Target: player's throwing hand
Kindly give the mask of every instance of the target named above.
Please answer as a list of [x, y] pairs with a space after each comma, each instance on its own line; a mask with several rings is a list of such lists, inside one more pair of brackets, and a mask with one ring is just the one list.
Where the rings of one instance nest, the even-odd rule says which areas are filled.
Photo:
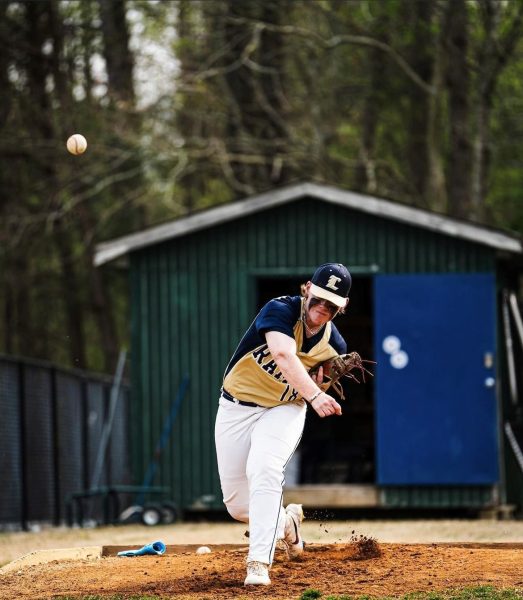
[[[330, 416], [334, 414], [338, 415], [342, 414], [341, 406], [330, 396], [324, 392], [320, 394], [310, 403], [318, 415], [323, 418], [323, 417]], [[321, 385], [323, 382], [323, 368], [321, 365], [315, 373], [311, 374], [311, 378], [317, 385]]]
[[324, 392], [323, 392], [315, 398], [311, 403], [311, 405], [319, 416], [323, 418], [334, 414], [338, 415], [342, 415], [342, 410], [340, 405], [330, 396]]

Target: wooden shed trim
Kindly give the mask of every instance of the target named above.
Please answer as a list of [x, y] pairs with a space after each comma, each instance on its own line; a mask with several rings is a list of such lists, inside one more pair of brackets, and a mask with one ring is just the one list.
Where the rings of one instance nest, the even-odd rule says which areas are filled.
[[313, 198], [381, 217], [417, 226], [440, 233], [478, 243], [500, 250], [517, 253], [523, 253], [523, 247], [520, 239], [500, 231], [461, 221], [434, 213], [374, 197], [343, 190], [334, 187], [310, 183], [304, 183], [274, 190], [236, 202], [216, 207], [126, 236], [97, 245], [93, 264], [98, 266], [139, 249], [239, 218], [307, 197]]

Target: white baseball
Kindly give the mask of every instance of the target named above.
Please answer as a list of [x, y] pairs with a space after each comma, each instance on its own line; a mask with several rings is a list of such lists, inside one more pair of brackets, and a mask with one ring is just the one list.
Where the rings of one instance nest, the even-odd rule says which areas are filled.
[[211, 553], [211, 551], [209, 547], [205, 546], [202, 546], [198, 548], [197, 547], [196, 554], [206, 554]]
[[67, 141], [66, 145], [68, 150], [71, 154], [76, 155], [83, 154], [87, 147], [87, 142], [86, 138], [82, 135], [77, 133], [70, 136]]

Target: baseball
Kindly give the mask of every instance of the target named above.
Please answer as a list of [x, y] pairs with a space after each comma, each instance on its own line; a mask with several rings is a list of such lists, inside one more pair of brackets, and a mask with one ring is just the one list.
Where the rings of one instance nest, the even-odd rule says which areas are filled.
[[211, 553], [211, 551], [209, 547], [205, 546], [202, 546], [198, 548], [197, 547], [196, 554], [206, 554]]
[[87, 142], [86, 138], [82, 135], [77, 133], [70, 136], [67, 141], [66, 145], [69, 152], [74, 155], [79, 155], [85, 152], [87, 146]]

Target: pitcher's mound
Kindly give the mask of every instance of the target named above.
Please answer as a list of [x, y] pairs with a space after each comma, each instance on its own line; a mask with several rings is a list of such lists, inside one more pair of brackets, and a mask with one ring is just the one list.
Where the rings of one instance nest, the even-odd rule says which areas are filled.
[[[156, 595], [166, 598], [193, 600], [264, 596], [279, 600], [288, 599], [297, 600], [305, 589], [314, 588], [326, 595], [345, 595], [397, 596], [416, 591], [432, 591], [472, 586], [489, 585], [499, 588], [523, 588], [523, 544], [380, 544], [373, 539], [361, 538], [345, 544], [310, 544], [298, 561], [288, 562], [282, 552], [278, 551], [270, 573], [272, 584], [270, 588], [244, 587], [246, 547], [236, 546], [225, 547], [208, 545], [212, 551], [207, 554], [196, 554], [196, 546], [179, 548], [169, 547], [165, 555], [128, 558], [107, 556], [95, 561], [59, 561], [27, 567], [0, 576], [1, 598], [35, 599], [96, 594], [107, 596], [119, 594], [125, 599], [134, 595]], [[118, 549], [112, 548], [109, 555]]]

